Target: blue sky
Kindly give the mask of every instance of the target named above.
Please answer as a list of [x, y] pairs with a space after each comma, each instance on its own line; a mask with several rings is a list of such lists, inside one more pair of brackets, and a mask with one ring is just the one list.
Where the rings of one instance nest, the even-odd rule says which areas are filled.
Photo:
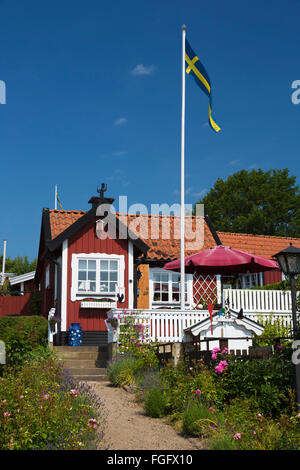
[[300, 30], [299, 26], [300, 0], [250, 0], [217, 0], [210, 2], [191, 0], [114, 1], [76, 0], [29, 1], [0, 0], [0, 79], [6, 83], [6, 104], [0, 106], [1, 201], [0, 240], [7, 239], [7, 256], [28, 255], [31, 260], [37, 255], [42, 207], [54, 208], [54, 187], [56, 183], [64, 209], [89, 210], [88, 201], [102, 181], [108, 183], [108, 196], [128, 195], [128, 204], [179, 203], [180, 185], [181, 56], [181, 24], [187, 24], [187, 38], [210, 74], [214, 101], [213, 116], [223, 129], [216, 135], [207, 125], [208, 100], [188, 75], [186, 86], [186, 203], [193, 203], [212, 186], [218, 177], [224, 178], [241, 169], [289, 168], [292, 174], [299, 175], [299, 143], [300, 105], [291, 104], [292, 82], [300, 78], [299, 61]]

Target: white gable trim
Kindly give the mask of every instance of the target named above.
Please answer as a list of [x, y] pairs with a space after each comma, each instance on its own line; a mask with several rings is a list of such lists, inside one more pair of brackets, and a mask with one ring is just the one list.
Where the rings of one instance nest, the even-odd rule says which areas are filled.
[[67, 323], [67, 277], [68, 265], [67, 267], [68, 261], [68, 239], [67, 239], [63, 241], [62, 248], [61, 274], [61, 331], [66, 331]]

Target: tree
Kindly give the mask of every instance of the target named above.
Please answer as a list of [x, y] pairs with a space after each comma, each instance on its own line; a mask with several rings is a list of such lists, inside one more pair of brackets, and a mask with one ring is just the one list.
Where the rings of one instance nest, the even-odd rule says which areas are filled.
[[210, 218], [213, 224], [218, 231], [296, 237], [300, 237], [300, 193], [295, 176], [289, 176], [289, 169], [277, 170], [273, 169], [265, 172], [261, 169], [249, 171], [242, 170], [233, 174], [225, 180], [218, 178], [214, 185], [207, 194], [198, 202], [204, 204], [204, 211]]
[[[5, 261], [5, 272], [8, 273], [13, 273], [17, 275], [23, 274], [28, 272], [35, 271], [37, 262], [36, 258], [31, 262], [30, 263], [27, 256], [22, 257], [20, 256], [15, 257], [17, 258], [11, 259], [8, 256]], [[3, 254], [0, 257], [0, 270], [2, 266], [2, 264]]]

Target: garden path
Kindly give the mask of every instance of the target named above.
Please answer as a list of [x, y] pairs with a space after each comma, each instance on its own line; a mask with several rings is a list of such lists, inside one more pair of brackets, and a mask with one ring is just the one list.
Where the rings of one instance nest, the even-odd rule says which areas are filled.
[[90, 385], [104, 403], [107, 411], [107, 423], [105, 435], [105, 440], [110, 450], [205, 450], [205, 441], [197, 438], [187, 438], [177, 432], [172, 426], [167, 424], [163, 419], [154, 419], [146, 416], [141, 405], [135, 402], [134, 395], [122, 389], [114, 387], [108, 381], [90, 383]]

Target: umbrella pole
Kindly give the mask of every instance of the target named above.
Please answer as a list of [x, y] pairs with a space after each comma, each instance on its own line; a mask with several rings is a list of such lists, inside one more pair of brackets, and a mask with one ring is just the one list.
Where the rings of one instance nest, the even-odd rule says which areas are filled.
[[180, 257], [181, 261], [180, 268], [180, 290], [181, 306], [181, 310], [185, 310], [185, 268], [184, 264], [185, 252], [184, 242], [185, 226], [185, 217], [184, 194], [184, 163], [185, 129], [185, 51], [186, 29], [185, 24], [182, 27], [182, 103], [181, 126], [181, 207], [180, 230], [181, 241], [180, 248], [181, 255]]

